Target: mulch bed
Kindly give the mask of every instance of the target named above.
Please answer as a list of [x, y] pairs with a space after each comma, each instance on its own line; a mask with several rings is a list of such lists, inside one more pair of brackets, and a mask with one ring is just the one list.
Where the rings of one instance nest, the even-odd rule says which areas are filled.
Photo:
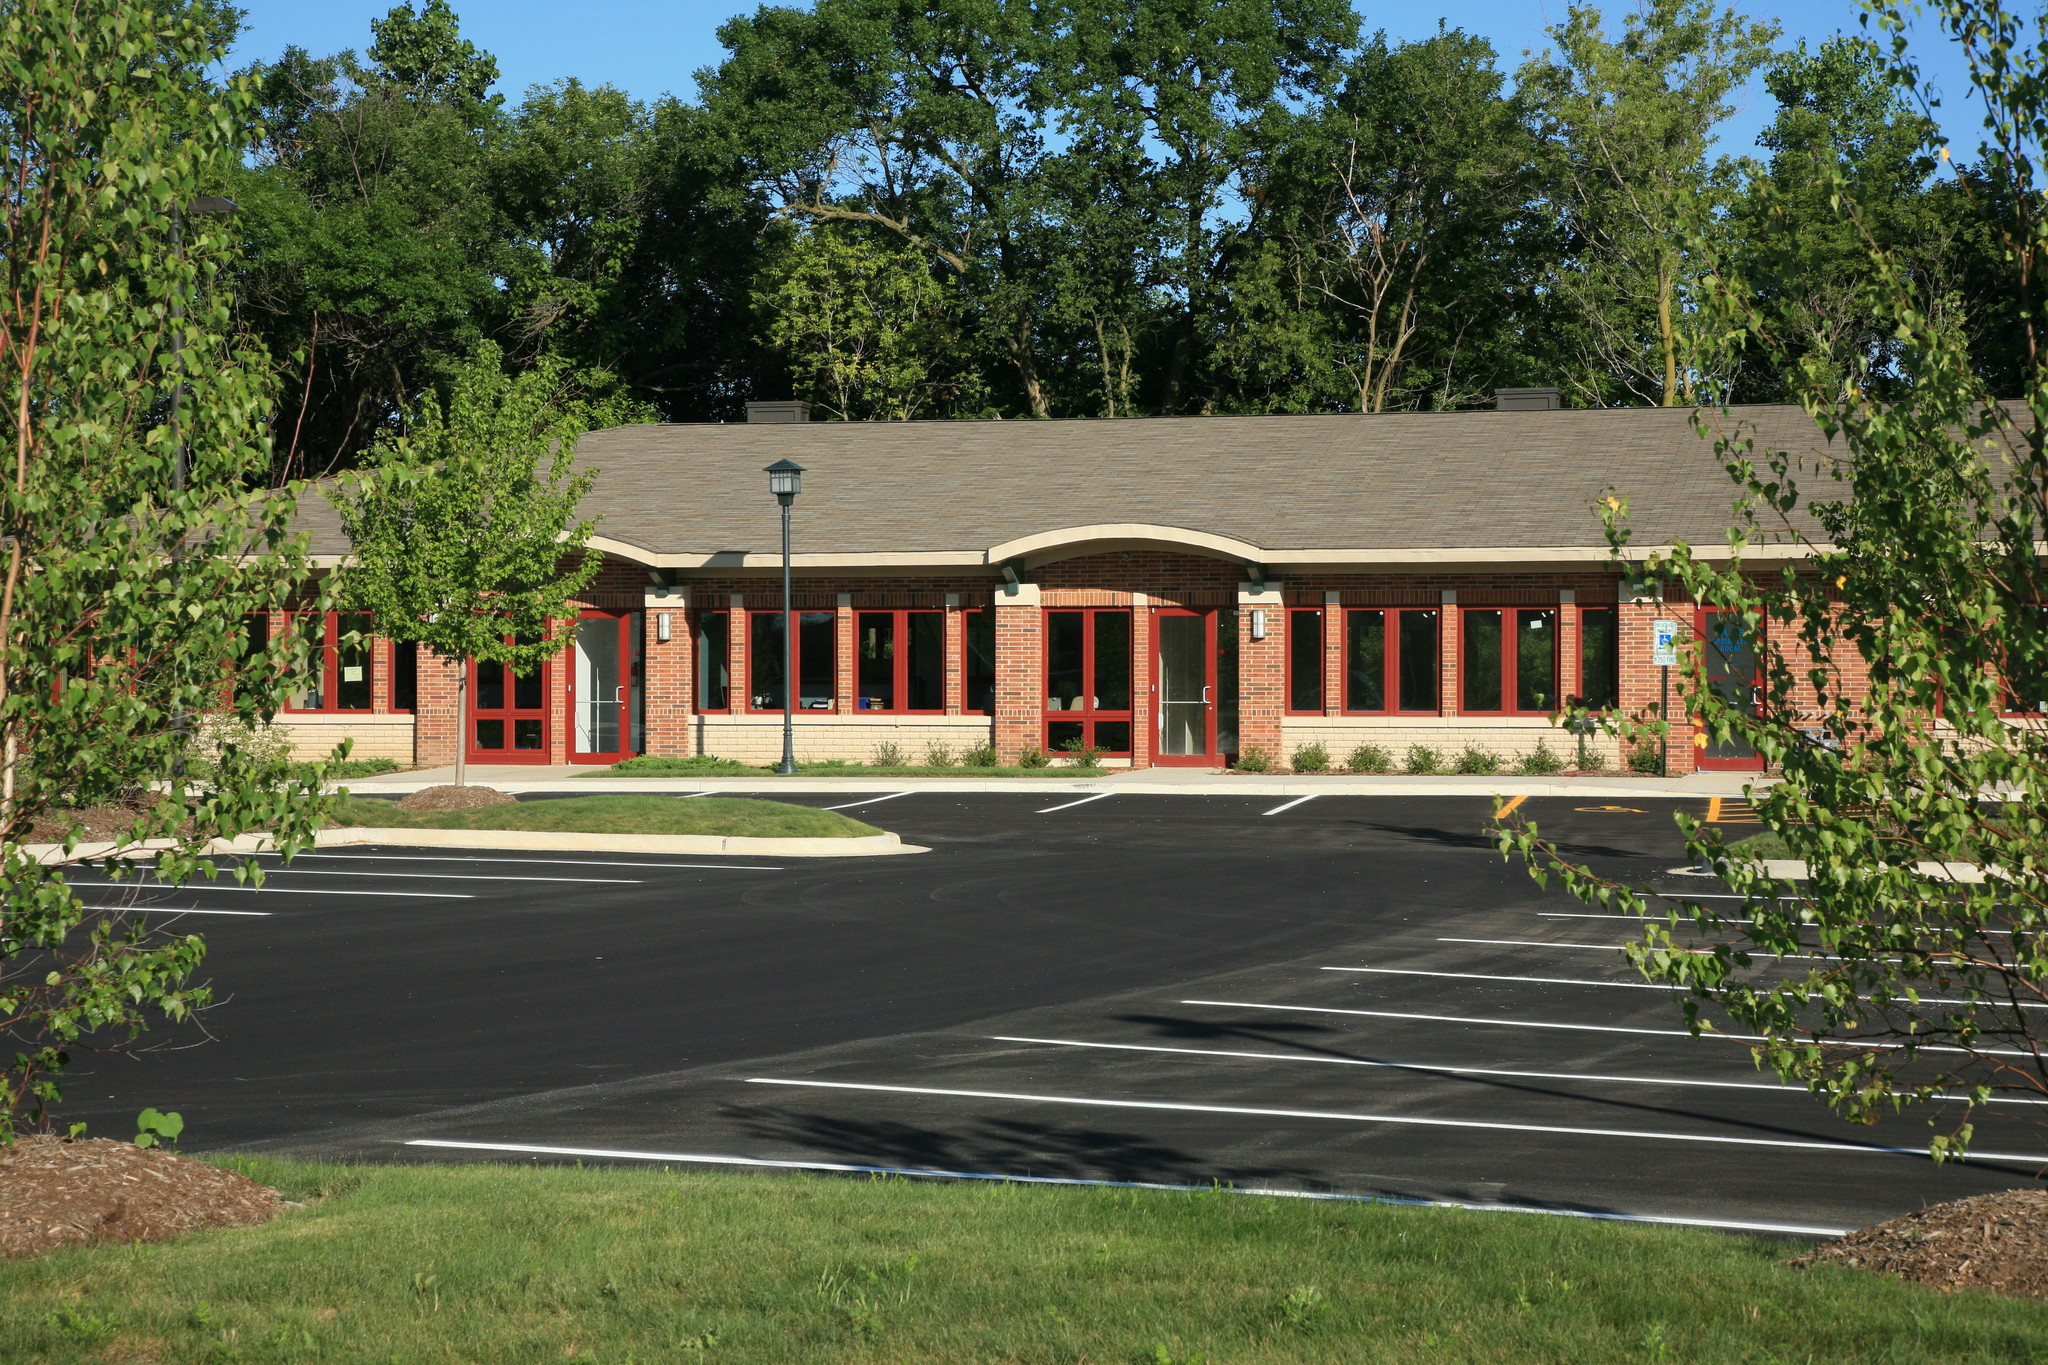
[[516, 797], [484, 786], [450, 784], [428, 787], [401, 798], [396, 804], [401, 810], [430, 812], [475, 809], [514, 803]]
[[172, 1153], [105, 1139], [73, 1141], [50, 1135], [19, 1136], [11, 1147], [0, 1147], [0, 1257], [23, 1257], [86, 1244], [163, 1240], [200, 1229], [264, 1223], [290, 1206], [278, 1193], [243, 1176]]
[[1895, 1220], [1856, 1231], [1790, 1261], [1793, 1266], [1841, 1265], [1897, 1277], [1949, 1292], [1974, 1288], [2014, 1297], [2048, 1298], [2048, 1190], [2015, 1189], [1928, 1207]]

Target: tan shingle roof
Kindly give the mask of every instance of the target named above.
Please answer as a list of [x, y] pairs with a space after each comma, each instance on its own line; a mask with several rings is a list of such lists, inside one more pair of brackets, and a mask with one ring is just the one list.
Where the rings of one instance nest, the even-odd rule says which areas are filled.
[[[1591, 504], [1609, 487], [1631, 498], [1637, 546], [1684, 538], [1702, 546], [1723, 544], [1736, 490], [1686, 408], [1423, 414], [1209, 417], [1066, 421], [643, 425], [593, 432], [580, 442], [579, 459], [602, 471], [583, 511], [602, 518], [599, 535], [657, 556], [779, 552], [779, 519], [761, 467], [787, 456], [808, 468], [797, 504], [798, 549], [808, 555], [974, 552], [1034, 534], [1098, 523], [1148, 523], [1227, 537], [1273, 551], [1438, 550], [1599, 547], [1605, 543]], [[1734, 408], [1732, 421], [1755, 428], [1759, 450], [1785, 448], [1822, 460], [1827, 450], [1810, 420], [1795, 406]], [[302, 512], [322, 554], [343, 551], [331, 508]], [[1837, 497], [1840, 485], [1810, 476], [1815, 495]]]

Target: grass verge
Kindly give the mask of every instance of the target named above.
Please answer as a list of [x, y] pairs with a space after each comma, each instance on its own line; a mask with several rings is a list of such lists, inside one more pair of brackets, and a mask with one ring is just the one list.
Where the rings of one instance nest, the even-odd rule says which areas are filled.
[[0, 1337], [12, 1362], [221, 1361], [761, 1362], [1128, 1362], [1132, 1365], [1352, 1365], [1356, 1362], [1981, 1362], [2038, 1359], [2048, 1348], [2048, 1306], [1967, 1293], [1948, 1295], [1843, 1269], [1789, 1270], [1789, 1244], [1703, 1232], [1552, 1218], [1237, 1196], [601, 1169], [466, 1166], [333, 1167], [244, 1159], [223, 1162], [312, 1205], [264, 1227], [214, 1231], [163, 1244], [78, 1250], [0, 1266]]
[[[1105, 777], [1111, 770], [1097, 767], [1069, 766], [1031, 768], [1012, 766], [867, 765], [860, 762], [799, 762], [798, 773], [807, 775], [1068, 778]], [[629, 776], [650, 777], [752, 776], [775, 772], [776, 764], [753, 766], [734, 761], [702, 757], [681, 758], [645, 755], [578, 776], [595, 777]]]
[[858, 837], [882, 833], [876, 828], [832, 811], [750, 798], [696, 798], [685, 800], [666, 795], [604, 794], [530, 801], [463, 811], [411, 812], [398, 809], [393, 801], [349, 796], [337, 801], [329, 825], [434, 829], [511, 830], [744, 837]]

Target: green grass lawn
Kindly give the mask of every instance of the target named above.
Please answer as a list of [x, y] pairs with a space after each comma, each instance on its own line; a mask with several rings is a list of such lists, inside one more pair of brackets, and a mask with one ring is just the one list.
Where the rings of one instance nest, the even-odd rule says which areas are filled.
[[349, 796], [338, 799], [329, 825], [437, 829], [509, 830], [762, 837], [855, 837], [879, 834], [881, 830], [835, 812], [764, 800], [708, 797], [684, 799], [665, 795], [603, 794], [540, 800], [453, 812], [409, 812], [398, 809], [393, 801]]
[[1103, 1365], [1356, 1365], [1360, 1362], [1897, 1362], [2037, 1361], [2048, 1348], [2048, 1306], [1967, 1293], [1950, 1296], [1846, 1270], [1795, 1271], [1781, 1265], [1793, 1245], [1710, 1233], [1544, 1217], [1198, 1194], [606, 1169], [459, 1167], [330, 1167], [234, 1159], [224, 1162], [311, 1204], [263, 1228], [219, 1230], [168, 1243], [76, 1251], [0, 1265], [0, 1352], [9, 1362], [628, 1362], [1099, 1363]]
[[[907, 764], [882, 766], [837, 761], [798, 763], [799, 772], [806, 775], [1067, 778], [1105, 777], [1112, 770], [1095, 767], [1060, 766], [1035, 768], [1011, 766], [943, 766]], [[735, 761], [703, 757], [680, 758], [644, 755], [579, 776], [596, 777], [626, 776], [651, 777], [757, 776], [774, 770], [776, 765], [752, 766]]]

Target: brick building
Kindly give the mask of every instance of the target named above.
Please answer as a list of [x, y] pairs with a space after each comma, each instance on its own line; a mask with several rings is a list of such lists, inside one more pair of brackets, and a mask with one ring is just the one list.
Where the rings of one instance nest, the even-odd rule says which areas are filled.
[[[1282, 764], [1298, 745], [1319, 741], [1338, 762], [1357, 747], [1493, 750], [1509, 761], [1543, 741], [1563, 757], [1572, 745], [1547, 719], [1562, 696], [1641, 712], [1660, 696], [1652, 639], [1656, 621], [1727, 637], [1705, 613], [1631, 579], [1611, 561], [1594, 505], [1610, 490], [1630, 498], [1634, 547], [1724, 545], [1735, 489], [1686, 409], [1564, 410], [1543, 390], [1506, 392], [1495, 412], [1009, 422], [809, 423], [802, 404], [754, 404], [748, 424], [623, 426], [584, 437], [578, 460], [601, 471], [585, 506], [606, 561], [557, 662], [530, 678], [472, 663], [470, 715], [455, 716], [455, 669], [380, 640], [356, 651], [339, 644], [356, 621], [330, 614], [322, 673], [281, 719], [308, 753], [354, 735], [357, 754], [441, 764], [464, 742], [471, 762], [613, 762], [632, 754], [713, 755], [760, 763], [779, 756], [784, 686], [795, 687], [798, 758], [866, 760], [887, 743], [909, 758], [990, 744], [1006, 763], [1028, 749], [1095, 748], [1106, 764], [1214, 766], [1255, 747]], [[762, 468], [786, 456], [807, 467], [794, 510], [793, 660], [781, 629], [779, 513]], [[1799, 408], [1771, 405], [1731, 413], [1766, 448], [1824, 461], [1827, 446]], [[1671, 768], [1755, 766], [1744, 753], [1697, 752], [1682, 722], [1671, 735]], [[313, 499], [302, 514], [326, 563], [346, 553], [331, 507]], [[1747, 653], [1724, 637], [1727, 685], [1746, 686]], [[1766, 569], [1799, 551], [1792, 545], [1753, 547], [1745, 559]]]

